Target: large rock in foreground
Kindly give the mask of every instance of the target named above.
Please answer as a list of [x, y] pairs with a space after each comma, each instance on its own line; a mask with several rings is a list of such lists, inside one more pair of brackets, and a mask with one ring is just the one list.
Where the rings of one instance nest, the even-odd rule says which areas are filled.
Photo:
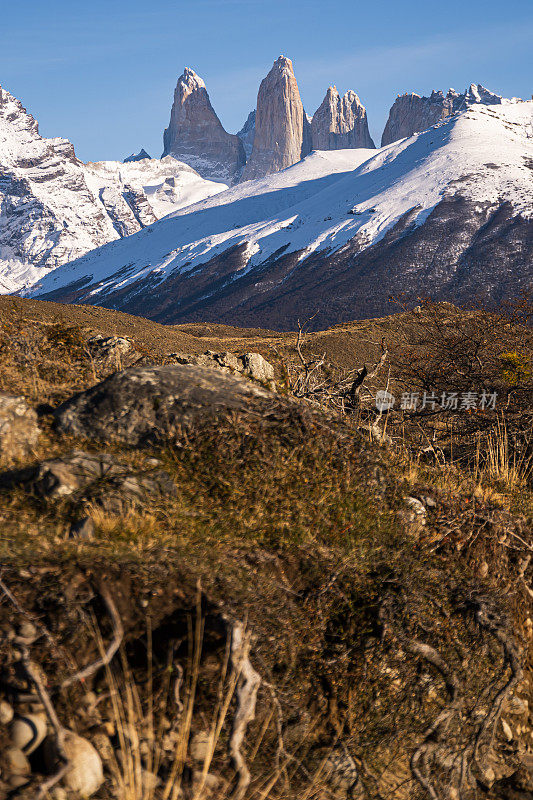
[[285, 399], [244, 378], [197, 366], [177, 365], [133, 368], [114, 374], [101, 383], [73, 397], [56, 409], [55, 416], [59, 430], [72, 435], [104, 441], [118, 441], [131, 445], [179, 440], [183, 434], [226, 416], [250, 416], [257, 420], [263, 419], [265, 414], [273, 413], [285, 418], [289, 414], [299, 417], [306, 416], [306, 410], [295, 403]]
[[163, 156], [170, 155], [191, 166], [204, 178], [225, 183], [231, 183], [238, 179], [246, 160], [244, 147], [239, 137], [225, 131], [212, 106], [203, 80], [191, 68], [186, 68], [178, 80], [174, 95], [169, 126], [164, 132], [164, 149]]

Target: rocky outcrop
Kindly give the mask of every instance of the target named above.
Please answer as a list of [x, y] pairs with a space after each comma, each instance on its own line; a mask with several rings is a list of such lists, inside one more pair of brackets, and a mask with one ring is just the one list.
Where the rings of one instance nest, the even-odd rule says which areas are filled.
[[212, 369], [188, 365], [169, 365], [171, 366], [134, 368], [112, 375], [102, 383], [68, 400], [56, 410], [55, 415], [59, 430], [65, 433], [108, 441], [118, 441], [135, 445], [161, 440], [177, 440], [189, 427], [214, 419], [226, 413], [239, 414], [251, 409], [256, 412], [271, 404], [276, 395], [244, 378], [216, 372]]
[[238, 136], [226, 132], [212, 107], [204, 82], [191, 68], [186, 68], [178, 80], [174, 95], [169, 125], [164, 134], [164, 149], [163, 156], [170, 154], [194, 168], [201, 176], [210, 180], [232, 183], [239, 178], [246, 159], [243, 144]]
[[147, 498], [172, 497], [176, 495], [176, 488], [168, 473], [158, 468], [160, 462], [153, 458], [147, 469], [139, 470], [120, 462], [113, 456], [107, 453], [94, 454], [79, 450], [75, 450], [58, 457], [42, 461], [28, 468], [4, 473], [0, 478], [0, 485], [6, 489], [21, 485], [30, 494], [48, 503], [63, 498], [74, 498], [78, 501], [90, 501], [91, 505], [99, 507], [112, 514], [122, 514], [141, 505]]
[[442, 120], [471, 106], [480, 103], [486, 105], [501, 104], [502, 98], [480, 85], [471, 84], [461, 95], [451, 88], [445, 96], [442, 91], [433, 91], [429, 97], [419, 95], [415, 93], [407, 93], [403, 95], [399, 95], [390, 110], [389, 117], [382, 136], [381, 147], [403, 138], [410, 137], [415, 133], [425, 130]]
[[255, 134], [256, 111], [254, 110], [250, 112], [244, 125], [237, 135], [241, 140], [243, 144], [247, 161], [250, 157], [252, 152]]
[[311, 123], [312, 149], [321, 150], [334, 150], [348, 148], [375, 148], [374, 143], [369, 133], [366, 109], [362, 104], [357, 94], [351, 90], [347, 91], [341, 99], [336, 86], [330, 86], [322, 103], [314, 114]]
[[187, 364], [215, 369], [219, 371], [235, 374], [241, 374], [251, 379], [267, 385], [269, 389], [275, 389], [275, 374], [273, 366], [258, 352], [250, 352], [238, 356], [230, 352], [219, 352], [208, 351], [199, 355], [192, 355], [181, 353], [169, 354], [166, 359], [174, 363]]
[[258, 94], [255, 122], [255, 132], [252, 153], [243, 173], [243, 180], [258, 178], [285, 168], [295, 163], [311, 151], [311, 129], [300, 96], [291, 60], [281, 55], [274, 63], [273, 67], [261, 83]]
[[132, 154], [124, 159], [123, 163], [135, 162], [144, 160], [145, 159], [151, 159], [151, 156], [146, 152], [143, 147], [137, 154]]

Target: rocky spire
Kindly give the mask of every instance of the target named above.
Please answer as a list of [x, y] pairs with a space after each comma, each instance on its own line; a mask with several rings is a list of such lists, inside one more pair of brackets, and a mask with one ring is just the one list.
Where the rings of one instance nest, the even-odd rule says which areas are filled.
[[312, 140], [312, 148], [320, 150], [333, 150], [347, 148], [375, 148], [374, 143], [369, 134], [366, 110], [356, 93], [350, 90], [341, 98], [336, 86], [330, 86], [322, 103], [314, 114], [311, 124]]
[[226, 132], [212, 107], [204, 82], [191, 68], [185, 68], [177, 83], [175, 91], [169, 126], [164, 133], [164, 149], [163, 156], [171, 155], [193, 167], [202, 177], [227, 183], [231, 183], [238, 179], [246, 160], [243, 144], [238, 136]]
[[450, 89], [445, 96], [442, 91], [433, 91], [429, 97], [423, 96], [413, 93], [399, 95], [391, 108], [388, 120], [382, 136], [381, 146], [384, 146], [400, 139], [412, 136], [413, 134], [427, 129], [438, 122], [475, 104], [483, 104], [487, 105], [498, 104], [502, 103], [502, 98], [480, 85], [471, 84], [462, 94], [458, 94], [454, 89]]
[[311, 150], [311, 141], [310, 126], [305, 113], [294, 74], [291, 60], [281, 55], [274, 63], [273, 67], [261, 83], [258, 93], [256, 115], [255, 133], [252, 152], [243, 174], [243, 180], [260, 177], [283, 169], [297, 162]]

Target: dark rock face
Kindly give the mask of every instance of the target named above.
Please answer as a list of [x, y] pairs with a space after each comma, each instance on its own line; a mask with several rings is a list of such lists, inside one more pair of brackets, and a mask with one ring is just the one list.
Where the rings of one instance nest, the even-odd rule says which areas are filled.
[[255, 132], [252, 151], [241, 178], [245, 180], [262, 177], [285, 168], [295, 163], [311, 151], [311, 130], [300, 96], [291, 60], [281, 55], [274, 63], [273, 67], [261, 83], [258, 94], [255, 121]]
[[137, 154], [132, 154], [124, 159], [123, 163], [134, 162], [140, 161], [146, 159], [150, 159], [151, 157], [145, 150], [143, 147]]
[[254, 110], [250, 112], [250, 113], [244, 125], [237, 135], [241, 140], [243, 144], [247, 161], [250, 157], [252, 152], [255, 133], [256, 111]]
[[119, 441], [133, 445], [164, 440], [179, 440], [182, 434], [196, 424], [203, 423], [230, 412], [243, 413], [250, 409], [258, 411], [267, 407], [276, 395], [245, 379], [213, 370], [189, 365], [173, 365], [160, 367], [135, 368], [116, 373], [100, 384], [68, 400], [56, 410], [55, 415], [59, 430], [69, 434], [107, 441]]
[[481, 103], [487, 105], [500, 104], [502, 100], [500, 96], [494, 94], [480, 85], [471, 84], [469, 88], [461, 95], [451, 88], [445, 96], [442, 91], [433, 91], [429, 98], [413, 93], [398, 96], [391, 109], [382, 137], [381, 147], [403, 138], [409, 137], [416, 133], [426, 129], [454, 114], [465, 110], [472, 105]]
[[348, 148], [375, 148], [374, 143], [369, 133], [367, 115], [365, 109], [356, 93], [350, 90], [341, 98], [335, 86], [330, 86], [322, 103], [313, 116], [311, 123], [312, 149], [323, 150], [334, 150]]
[[175, 90], [169, 125], [164, 134], [164, 149], [163, 156], [170, 155], [191, 166], [204, 178], [231, 184], [239, 178], [246, 160], [245, 151], [240, 138], [225, 131], [212, 106], [203, 80], [191, 68], [186, 68], [179, 79]]

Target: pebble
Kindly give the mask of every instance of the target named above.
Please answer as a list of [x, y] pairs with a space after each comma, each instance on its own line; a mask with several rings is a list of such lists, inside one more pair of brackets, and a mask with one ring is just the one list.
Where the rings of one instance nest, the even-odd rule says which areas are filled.
[[10, 732], [11, 741], [13, 745], [21, 750], [26, 754], [31, 754], [39, 745], [44, 739], [47, 733], [47, 719], [44, 713], [37, 714], [29, 713], [22, 716], [16, 716], [11, 725]]
[[30, 774], [31, 770], [30, 764], [25, 754], [20, 748], [14, 747], [10, 747], [5, 750], [3, 759], [6, 766], [6, 772], [11, 776], [26, 776]]
[[12, 721], [14, 714], [13, 708], [11, 706], [7, 701], [3, 700], [0, 703], [0, 724], [7, 725]]

